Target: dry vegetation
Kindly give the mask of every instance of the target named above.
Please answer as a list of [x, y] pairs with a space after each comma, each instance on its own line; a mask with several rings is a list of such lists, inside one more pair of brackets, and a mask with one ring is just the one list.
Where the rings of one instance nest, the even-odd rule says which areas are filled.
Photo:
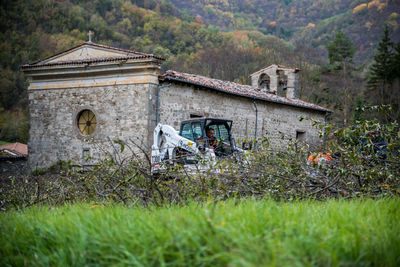
[[[312, 150], [306, 145], [290, 140], [288, 146], [281, 150], [271, 150], [267, 137], [257, 144], [257, 148], [214, 163], [211, 168], [204, 170], [201, 165], [211, 163], [199, 161], [197, 167], [189, 171], [175, 161], [170, 162], [161, 174], [155, 175], [150, 172], [150, 163], [148, 159], [143, 160], [142, 154], [135, 153], [137, 147], [135, 143], [118, 141], [113, 145], [119, 147], [120, 152], [109, 154], [100, 164], [89, 171], [84, 171], [74, 168], [71, 163], [60, 162], [47, 170], [38, 170], [27, 176], [8, 177], [3, 183], [0, 193], [1, 209], [21, 208], [37, 204], [58, 205], [83, 201], [135, 203], [146, 206], [151, 205], [161, 206], [173, 203], [184, 204], [193, 201], [201, 202], [211, 199], [217, 201], [232, 198], [246, 198], [251, 197], [259, 199], [267, 197], [277, 200], [343, 198], [395, 196], [400, 195], [399, 150], [399, 128], [397, 123], [381, 124], [370, 120], [353, 127], [343, 128], [333, 132], [331, 126], [320, 126], [323, 134], [329, 138], [324, 147]], [[311, 152], [336, 153], [336, 157], [332, 158], [329, 164], [309, 165], [306, 160]], [[378, 135], [370, 136], [369, 132], [380, 130]], [[147, 151], [141, 146], [142, 151]]]

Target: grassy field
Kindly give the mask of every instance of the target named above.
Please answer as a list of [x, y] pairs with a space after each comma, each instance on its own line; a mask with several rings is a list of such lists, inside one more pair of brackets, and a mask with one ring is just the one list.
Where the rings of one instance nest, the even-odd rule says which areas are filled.
[[83, 204], [53, 208], [47, 207], [35, 207], [20, 211], [0, 213], [0, 265], [26, 266], [81, 266], [85, 265], [190, 266], [311, 266], [400, 266], [400, 199], [382, 199], [380, 200], [333, 200], [324, 202], [306, 201], [288, 203], [248, 200], [237, 202], [233, 201], [198, 204], [194, 203], [183, 207], [143, 208], [114, 205], [107, 206]]

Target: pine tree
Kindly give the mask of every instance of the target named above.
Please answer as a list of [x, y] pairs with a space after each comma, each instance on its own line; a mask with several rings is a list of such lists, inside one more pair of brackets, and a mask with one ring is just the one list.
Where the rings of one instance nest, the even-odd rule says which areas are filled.
[[394, 58], [392, 64], [392, 68], [394, 76], [394, 79], [400, 79], [400, 42], [398, 42], [395, 46], [395, 51]]
[[379, 42], [376, 55], [374, 57], [374, 62], [371, 67], [371, 72], [369, 77], [367, 83], [368, 88], [372, 91], [376, 91], [378, 97], [376, 100], [380, 101], [376, 104], [386, 104], [387, 100], [387, 92], [384, 91], [388, 89], [388, 87], [394, 78], [394, 61], [393, 44], [390, 39], [387, 25], [384, 30], [384, 35], [380, 42]]
[[328, 56], [330, 63], [330, 64], [341, 63], [342, 67], [345, 67], [344, 64], [352, 63], [352, 61], [354, 54], [356, 50], [354, 46], [346, 35], [341, 31], [339, 31], [336, 35], [333, 41], [328, 43], [326, 47], [328, 51]]
[[367, 81], [367, 85], [370, 91], [370, 95], [371, 99], [374, 104], [383, 105], [391, 104], [391, 115], [383, 117], [386, 120], [399, 120], [400, 112], [400, 91], [399, 93], [400, 85], [400, 43], [395, 44], [390, 40], [388, 27], [386, 26], [384, 30], [384, 33], [382, 38], [378, 45], [377, 51], [374, 57], [374, 62], [371, 67], [370, 76]]
[[393, 119], [396, 120], [400, 121], [400, 42], [399, 42], [395, 45], [394, 58], [392, 62], [392, 68], [394, 77], [393, 78], [391, 97], [391, 102], [393, 110]]

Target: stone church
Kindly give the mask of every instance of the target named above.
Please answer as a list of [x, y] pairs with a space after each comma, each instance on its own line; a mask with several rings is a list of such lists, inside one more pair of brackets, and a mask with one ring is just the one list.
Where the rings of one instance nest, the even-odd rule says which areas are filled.
[[251, 75], [252, 86], [209, 78], [199, 75], [170, 71], [160, 74], [160, 68], [164, 59], [155, 55], [111, 47], [90, 42], [86, 42], [82, 44], [43, 60], [21, 66], [30, 83], [28, 88], [30, 117], [28, 166], [32, 169], [47, 167], [59, 160], [69, 160], [78, 165], [95, 164], [97, 159], [101, 158], [113, 140], [141, 140], [142, 146], [151, 147], [153, 130], [158, 122], [170, 125], [178, 129], [181, 121], [186, 119], [206, 116], [233, 120], [233, 135], [235, 139], [259, 138], [267, 134], [273, 144], [277, 146], [285, 142], [280, 133], [284, 133], [287, 138], [296, 138], [309, 143], [319, 143], [318, 133], [310, 120], [299, 120], [300, 115], [324, 122], [330, 110], [298, 99], [298, 69], [274, 65], [261, 69]]

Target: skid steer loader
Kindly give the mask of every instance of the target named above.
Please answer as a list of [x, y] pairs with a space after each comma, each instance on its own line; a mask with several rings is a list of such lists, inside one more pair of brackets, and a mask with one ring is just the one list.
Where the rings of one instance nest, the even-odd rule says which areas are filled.
[[[234, 152], [238, 152], [242, 150], [235, 146], [231, 134], [232, 120], [208, 118], [195, 118], [197, 119], [186, 120], [181, 122], [180, 128], [179, 132], [169, 125], [158, 124], [154, 131], [154, 140], [151, 152], [151, 170], [154, 173], [164, 170], [169, 165], [180, 164], [186, 166], [194, 165], [200, 162], [207, 162], [207, 166], [201, 165], [206, 168], [212, 167], [213, 163], [217, 159], [231, 156]], [[215, 141], [206, 134], [212, 129], [215, 135]]]

